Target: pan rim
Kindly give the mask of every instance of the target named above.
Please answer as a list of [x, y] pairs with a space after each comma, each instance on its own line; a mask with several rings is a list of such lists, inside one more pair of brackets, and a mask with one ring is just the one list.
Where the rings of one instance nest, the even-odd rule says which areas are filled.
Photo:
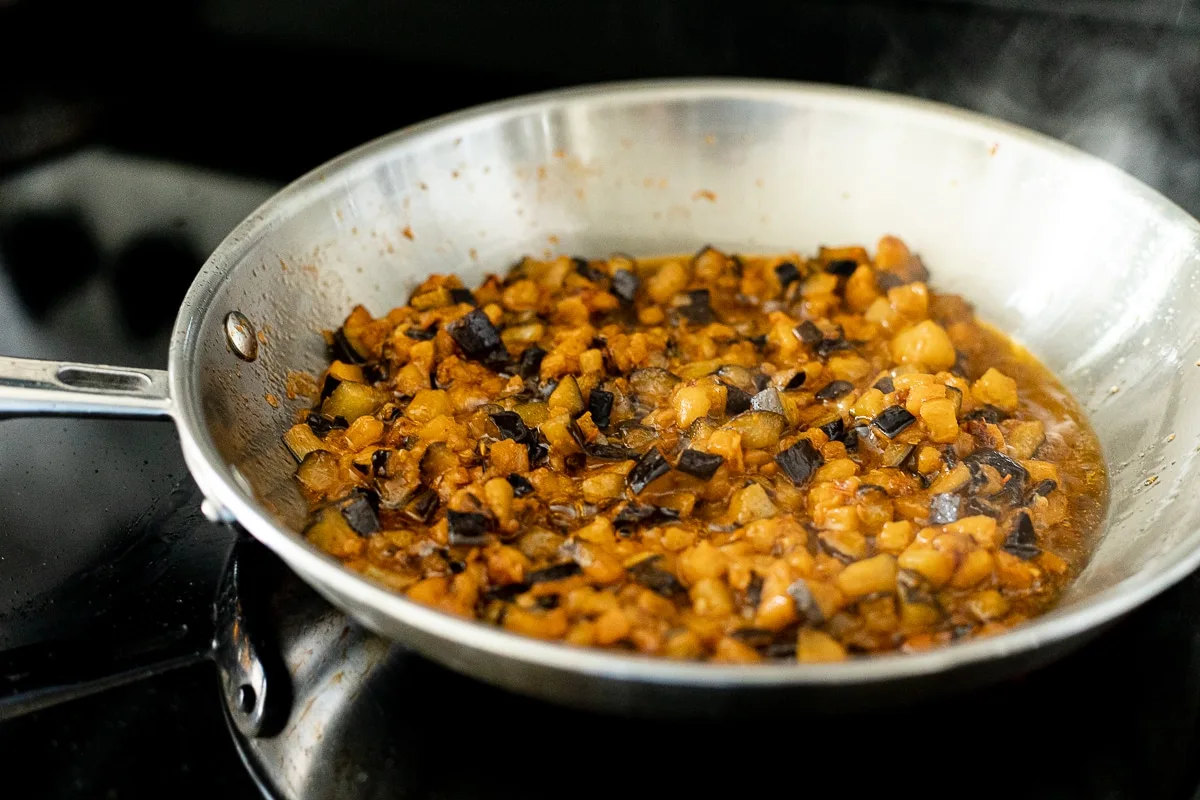
[[376, 584], [307, 544], [299, 535], [277, 524], [237, 482], [205, 427], [191, 369], [201, 325], [220, 286], [253, 243], [268, 232], [273, 221], [332, 178], [347, 177], [368, 166], [370, 156], [427, 137], [440, 136], [543, 107], [705, 99], [756, 99], [843, 108], [866, 105], [933, 126], [1028, 147], [1103, 173], [1120, 188], [1153, 207], [1165, 221], [1200, 235], [1200, 224], [1170, 200], [1113, 165], [1056, 139], [1020, 126], [941, 103], [874, 90], [787, 81], [716, 78], [694, 78], [595, 84], [511, 98], [440, 116], [371, 140], [313, 169], [272, 196], [233, 230], [203, 265], [185, 299], [172, 338], [169, 373], [185, 460], [205, 495], [222, 505], [236, 520], [324, 594], [326, 585], [338, 594], [419, 631], [492, 656], [585, 675], [654, 684], [700, 687], [842, 686], [943, 674], [1071, 640], [1114, 620], [1175, 584], [1200, 564], [1200, 530], [1194, 530], [1138, 572], [1074, 606], [1056, 609], [1009, 632], [920, 653], [880, 655], [833, 664], [762, 664], [747, 666], [681, 662], [540, 641], [423, 606]]

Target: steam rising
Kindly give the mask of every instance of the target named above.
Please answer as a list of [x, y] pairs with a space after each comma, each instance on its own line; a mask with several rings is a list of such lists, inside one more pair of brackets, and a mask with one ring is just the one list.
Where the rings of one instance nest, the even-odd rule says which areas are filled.
[[955, 31], [922, 53], [909, 42], [892, 41], [868, 79], [872, 87], [914, 94], [975, 110], [1042, 131], [1110, 161], [1160, 191], [1194, 215], [1200, 216], [1200, 55], [1200, 37], [1194, 32], [1051, 18], [1013, 20], [991, 15], [977, 15], [968, 20], [947, 14], [944, 27]]

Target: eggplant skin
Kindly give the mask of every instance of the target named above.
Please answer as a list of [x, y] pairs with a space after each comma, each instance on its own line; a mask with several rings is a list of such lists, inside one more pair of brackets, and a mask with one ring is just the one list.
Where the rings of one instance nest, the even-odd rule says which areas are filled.
[[681, 518], [679, 512], [673, 509], [632, 502], [626, 505], [614, 518], [613, 523], [615, 528], [620, 532], [628, 532], [644, 524], [663, 523], [675, 521]]
[[679, 579], [672, 573], [659, 567], [661, 557], [655, 556], [644, 560], [630, 568], [629, 572], [635, 581], [663, 597], [672, 598], [686, 594], [687, 590]]
[[670, 472], [670, 466], [658, 448], [651, 448], [641, 457], [627, 476], [627, 483], [629, 487], [635, 494], [639, 494], [651, 483], [656, 479]]
[[824, 464], [824, 459], [811, 442], [805, 439], [801, 440], [777, 455], [774, 460], [781, 470], [798, 486], [805, 484], [817, 469]]
[[534, 493], [535, 489], [533, 485], [528, 479], [521, 475], [514, 473], [508, 476], [507, 480], [512, 487], [514, 492], [514, 496], [520, 498]]
[[490, 365], [508, 363], [508, 354], [499, 332], [483, 310], [477, 308], [448, 325], [447, 330], [463, 352], [469, 358]]
[[692, 449], [685, 449], [681, 455], [676, 465], [676, 470], [707, 481], [712, 478], [716, 471], [724, 462], [724, 456], [702, 452]]
[[611, 291], [623, 304], [630, 305], [635, 301], [640, 284], [639, 278], [628, 270], [620, 269], [614, 272], [611, 281]]
[[571, 561], [554, 565], [528, 574], [525, 582], [531, 585], [539, 583], [563, 580], [581, 574], [582, 569], [576, 562]]
[[872, 422], [886, 437], [893, 438], [917, 421], [915, 416], [904, 408], [900, 406], [891, 406], [880, 412]]
[[815, 399], [821, 402], [837, 400], [851, 392], [854, 388], [853, 384], [842, 380], [835, 380], [827, 385], [815, 394]]
[[450, 544], [454, 546], [475, 546], [486, 544], [486, 535], [490, 526], [488, 518], [483, 514], [471, 512], [460, 512], [448, 510], [447, 515]]
[[588, 411], [592, 416], [593, 423], [599, 428], [603, 429], [609, 427], [614, 398], [614, 393], [599, 389], [593, 389], [590, 394], [588, 404]]

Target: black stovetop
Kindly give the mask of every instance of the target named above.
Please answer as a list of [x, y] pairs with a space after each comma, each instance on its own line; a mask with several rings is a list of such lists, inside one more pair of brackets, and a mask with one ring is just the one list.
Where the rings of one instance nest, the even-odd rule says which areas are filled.
[[[1049, 132], [1110, 159], [1200, 214], [1200, 12], [1191, 0], [1161, 18], [1186, 24], [1141, 27], [1064, 14], [1051, 19], [977, 6], [1030, 7], [1039, 3], [797, 3], [792, 11], [670, 1], [622, 18], [614, 3], [569, 7], [544, 31], [491, 11], [452, 31], [431, 2], [410, 22], [382, 3], [305, 5], [306, 14], [252, 16], [251, 5], [212, 1], [177, 4], [199, 12], [159, 11], [176, 36], [143, 51], [127, 26], [118, 37], [71, 34], [57, 44], [95, 55], [96, 70], [74, 85], [61, 65], [13, 96], [0, 89], [0, 255], [0, 353], [162, 367], [175, 306], [207, 251], [280, 183], [357, 142], [432, 114], [516, 93], [583, 81], [663, 75], [755, 75], [865, 85], [955, 102]], [[203, 522], [170, 425], [109, 421], [0, 421], [0, 652], [57, 652], [44, 669], [100, 675], [148, 643], [193, 664], [0, 724], [0, 762], [34, 778], [37, 798], [259, 797], [232, 744], [213, 667], [196, 657], [208, 633], [201, 624], [235, 534]], [[861, 736], [847, 726], [845, 758], [818, 757], [787, 724], [716, 732], [739, 740], [745, 760], [719, 766], [724, 776], [744, 774], [744, 792], [808, 791], [820, 787], [855, 796], [855, 754], [896, 747], [911, 752], [911, 769], [898, 768], [894, 786], [931, 795], [982, 796], [1013, 789], [1012, 775], [1028, 776], [1028, 796], [1179, 798], [1200, 795], [1200, 576], [1193, 575], [1063, 662], [1022, 682], [962, 697], [937, 712], [950, 723], [942, 732], [894, 716], [862, 719]], [[417, 669], [428, 713], [456, 713], [455, 702], [502, 709], [511, 716], [594, 730], [593, 721], [514, 702], [425, 663]], [[521, 795], [513, 776], [466, 775], [451, 755], [459, 745], [430, 751], [431, 767], [411, 797]], [[520, 780], [537, 780], [540, 759], [570, 757], [570, 734], [533, 733]], [[613, 769], [629, 770], [628, 794], [672, 791], [669, 779], [634, 779], [645, 753], [623, 753], [617, 742]], [[521, 736], [521, 719], [504, 719], [470, 735], [471, 748], [497, 736]], [[1030, 725], [1018, 729], [1004, 705], [1030, 692]], [[173, 65], [171, 87], [146, 77], [148, 64]], [[591, 19], [569, 46], [536, 47]], [[771, 761], [755, 761], [754, 739], [771, 740]], [[697, 741], [695, 760], [722, 752], [717, 742]], [[1114, 1], [1066, 4], [1074, 8], [1133, 7]], [[793, 759], [778, 761], [789, 736], [798, 739]], [[981, 725], [989, 731], [974, 754], [969, 737]], [[439, 716], [437, 736], [455, 736], [455, 725]], [[77, 28], [94, 32], [113, 20], [96, 17]], [[14, 48], [0, 46], [0, 66], [9, 67]], [[665, 737], [693, 737], [698, 731], [661, 729]], [[45, 29], [60, 35], [59, 21], [46, 11]], [[456, 38], [456, 49], [437, 46], [439, 33]]]

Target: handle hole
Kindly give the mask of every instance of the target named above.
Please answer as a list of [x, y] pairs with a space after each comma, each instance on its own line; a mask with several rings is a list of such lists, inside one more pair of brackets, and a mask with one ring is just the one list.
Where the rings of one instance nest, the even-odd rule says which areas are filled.
[[59, 369], [56, 374], [58, 381], [69, 387], [84, 390], [115, 391], [120, 392], [143, 392], [151, 387], [150, 377], [136, 372], [67, 366]]
[[257, 698], [256, 693], [252, 686], [248, 684], [243, 684], [238, 688], [236, 701], [239, 711], [245, 714], [249, 714], [253, 712], [257, 704]]

